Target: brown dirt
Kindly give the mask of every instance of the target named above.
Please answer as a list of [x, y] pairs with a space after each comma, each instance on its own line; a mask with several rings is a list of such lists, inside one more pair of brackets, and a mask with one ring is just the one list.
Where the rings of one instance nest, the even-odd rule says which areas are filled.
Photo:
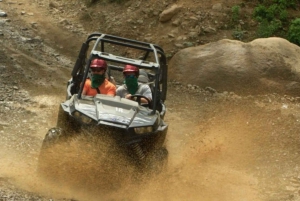
[[[12, 113], [1, 112], [1, 122], [10, 121], [9, 125], [0, 124], [1, 138], [0, 156], [1, 160], [0, 175], [1, 187], [5, 188], [7, 179], [12, 186], [12, 190], [33, 194], [39, 195], [41, 199], [51, 199], [58, 200], [64, 198], [82, 200], [195, 200], [209, 201], [218, 200], [230, 201], [247, 200], [251, 201], [266, 200], [299, 200], [300, 181], [299, 176], [299, 143], [300, 137], [298, 131], [299, 126], [300, 110], [298, 99], [291, 97], [268, 94], [264, 96], [250, 96], [244, 97], [230, 93], [212, 94], [202, 89], [196, 90], [188, 90], [187, 83], [170, 83], [166, 104], [168, 109], [166, 120], [169, 125], [167, 144], [170, 155], [168, 169], [160, 175], [152, 178], [142, 177], [136, 180], [130, 177], [130, 170], [124, 170], [120, 166], [118, 171], [112, 171], [111, 175], [103, 175], [102, 181], [95, 181], [95, 170], [101, 172], [101, 167], [89, 169], [82, 175], [75, 175], [82, 178], [76, 189], [59, 183], [50, 185], [36, 176], [36, 165], [42, 140], [47, 130], [55, 125], [58, 105], [64, 98], [64, 89], [66, 81], [69, 77], [70, 70], [82, 42], [86, 36], [75, 33], [57, 25], [59, 15], [80, 24], [82, 21], [67, 11], [73, 9], [79, 1], [72, 1], [60, 12], [49, 14], [49, 1], [20, 0], [12, 4], [8, 2], [0, 2], [1, 8], [7, 12], [12, 23], [22, 27], [27, 27], [62, 55], [72, 61], [62, 66], [60, 61], [46, 55], [37, 55], [35, 51], [25, 51], [21, 48], [16, 48], [13, 41], [2, 41], [2, 46], [7, 58], [1, 57], [18, 86], [29, 93], [30, 99], [29, 103], [20, 103], [13, 106]], [[225, 1], [203, 1], [201, 6], [210, 9], [214, 3], [221, 2], [229, 8], [240, 0], [229, 3]], [[107, 4], [106, 12], [122, 12], [124, 7]], [[210, 37], [205, 35], [205, 40], [215, 41], [225, 34], [221, 32]], [[168, 43], [164, 43], [153, 31], [154, 40], [168, 49]], [[94, 31], [92, 23], [87, 23], [83, 28], [89, 32]], [[193, 7], [195, 1], [179, 1], [179, 3]], [[113, 185], [108, 190], [102, 182], [107, 179]], [[15, 65], [9, 65], [13, 59], [22, 67], [23, 71]], [[38, 25], [36, 29], [30, 27], [34, 20]], [[20, 15], [22, 10], [35, 15]], [[130, 30], [123, 35], [134, 37]], [[90, 10], [99, 9], [99, 5]], [[150, 1], [154, 4], [159, 2]]]

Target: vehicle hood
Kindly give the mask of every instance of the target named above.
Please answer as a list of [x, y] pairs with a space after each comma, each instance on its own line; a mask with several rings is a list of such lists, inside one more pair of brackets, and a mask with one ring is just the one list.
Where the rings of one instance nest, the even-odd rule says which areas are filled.
[[157, 114], [152, 114], [152, 110], [148, 108], [140, 106], [137, 102], [115, 96], [115, 97], [99, 94], [94, 97], [83, 97], [78, 100], [77, 95], [72, 96], [70, 99], [61, 104], [64, 110], [71, 115], [76, 111], [80, 112], [81, 114], [85, 115], [101, 124], [109, 125], [124, 128], [146, 126], [150, 126], [154, 124], [157, 118]]

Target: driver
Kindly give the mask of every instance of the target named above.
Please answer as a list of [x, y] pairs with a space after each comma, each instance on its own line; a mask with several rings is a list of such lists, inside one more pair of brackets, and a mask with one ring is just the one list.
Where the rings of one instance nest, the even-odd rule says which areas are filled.
[[[125, 65], [124, 69], [123, 70], [123, 74], [125, 79], [124, 84], [117, 88], [116, 95], [121, 97], [124, 98], [132, 100], [136, 100], [136, 97], [131, 97], [134, 95], [140, 95], [144, 96], [150, 100], [151, 102], [152, 98], [152, 93], [150, 87], [146, 84], [138, 83], [139, 69], [138, 67], [131, 65]], [[143, 98], [141, 98], [141, 103], [148, 103], [147, 99]]]
[[91, 79], [86, 79], [84, 87], [81, 95], [94, 96], [97, 94], [105, 94], [111, 96], [115, 96], [116, 92], [116, 88], [114, 84], [110, 82], [106, 79], [105, 75], [107, 68], [107, 64], [105, 60], [99, 59], [93, 59], [90, 64], [90, 68], [92, 72], [92, 76]]

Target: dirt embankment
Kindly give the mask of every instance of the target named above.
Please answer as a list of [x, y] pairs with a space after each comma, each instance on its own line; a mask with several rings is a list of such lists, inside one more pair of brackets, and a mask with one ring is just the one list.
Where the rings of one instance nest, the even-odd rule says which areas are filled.
[[[64, 89], [74, 58], [79, 48], [74, 38], [85, 40], [85, 36], [80, 37], [76, 34], [56, 27], [56, 24], [43, 6], [46, 2], [29, 1], [30, 3], [20, 0], [17, 4], [0, 3], [10, 16], [0, 22], [3, 26], [2, 46], [0, 57], [1, 61], [0, 98], [0, 154], [1, 158], [0, 177], [0, 198], [10, 200], [176, 200], [222, 200], [226, 201], [249, 200], [298, 200], [300, 187], [299, 170], [299, 133], [300, 106], [297, 98], [273, 94], [243, 97], [230, 92], [214, 93], [200, 89], [188, 87], [186, 83], [170, 82], [167, 100], [167, 110], [166, 120], [169, 125], [167, 144], [170, 155], [168, 169], [160, 175], [150, 178], [145, 177], [135, 178], [119, 166], [118, 171], [113, 168], [108, 170], [99, 166], [91, 174], [78, 175], [78, 189], [58, 183], [51, 185], [37, 177], [36, 172], [37, 159], [42, 140], [47, 130], [55, 124], [58, 105], [64, 97]], [[96, 181], [87, 177], [98, 173], [115, 185], [108, 189], [101, 186], [103, 181]], [[35, 15], [39, 27], [37, 30], [30, 28]], [[34, 16], [25, 16], [20, 14], [22, 10], [34, 12]]]

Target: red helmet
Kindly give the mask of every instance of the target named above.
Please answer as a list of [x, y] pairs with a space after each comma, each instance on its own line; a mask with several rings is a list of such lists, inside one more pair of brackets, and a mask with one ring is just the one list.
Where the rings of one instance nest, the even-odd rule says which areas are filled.
[[137, 77], [139, 76], [139, 68], [135, 66], [131, 65], [125, 65], [124, 69], [123, 70], [123, 74], [134, 72]]
[[107, 67], [107, 64], [105, 60], [99, 59], [96, 59], [92, 60], [92, 61], [90, 65], [91, 68], [104, 68], [106, 71]]

